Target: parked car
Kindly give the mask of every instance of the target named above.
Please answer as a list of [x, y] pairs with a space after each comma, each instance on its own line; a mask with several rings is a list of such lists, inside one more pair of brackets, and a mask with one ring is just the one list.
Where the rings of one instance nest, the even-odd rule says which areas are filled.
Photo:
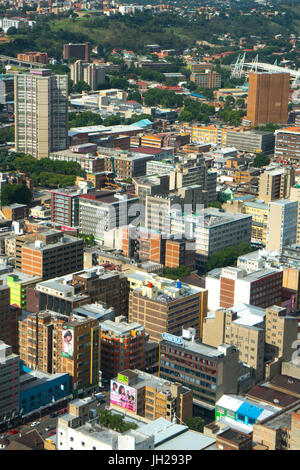
[[56, 434], [56, 430], [55, 430], [51, 432], [50, 431], [49, 436], [52, 436]]
[[41, 423], [39, 421], [35, 421], [31, 423], [31, 427], [33, 427], [38, 425]]
[[15, 429], [13, 429], [9, 431], [10, 436], [11, 435], [14, 435], [19, 433], [19, 431]]

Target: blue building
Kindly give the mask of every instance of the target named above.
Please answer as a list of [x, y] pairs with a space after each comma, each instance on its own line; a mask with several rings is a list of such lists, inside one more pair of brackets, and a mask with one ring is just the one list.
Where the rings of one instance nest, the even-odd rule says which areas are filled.
[[43, 407], [44, 408], [66, 398], [70, 395], [70, 377], [68, 373], [63, 373], [49, 374], [35, 370], [33, 371], [27, 368], [23, 364], [21, 365], [20, 380], [20, 397], [19, 402], [20, 410], [23, 410], [22, 414], [25, 415], [33, 411], [38, 410]]

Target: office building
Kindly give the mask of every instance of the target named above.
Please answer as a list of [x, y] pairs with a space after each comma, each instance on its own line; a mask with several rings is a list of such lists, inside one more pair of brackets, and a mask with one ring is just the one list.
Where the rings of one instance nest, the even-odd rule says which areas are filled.
[[265, 125], [269, 123], [282, 124], [286, 124], [288, 117], [288, 106], [290, 82], [290, 76], [288, 73], [266, 72], [249, 72], [249, 79], [248, 95], [247, 108], [247, 114], [246, 119], [250, 122], [252, 127]]
[[209, 257], [209, 256], [222, 250], [227, 247], [233, 246], [243, 242], [250, 244], [251, 239], [252, 221], [251, 215], [245, 214], [233, 214], [219, 211], [218, 209], [209, 207], [193, 214], [182, 213], [177, 208], [169, 212], [165, 217], [165, 227], [169, 229], [174, 236], [180, 239], [183, 235], [190, 240], [195, 240], [195, 255], [196, 269], [204, 271]]
[[[153, 421], [159, 418], [163, 418], [170, 422], [177, 422], [182, 423], [192, 416], [192, 391], [178, 383], [173, 383], [169, 381], [137, 369], [122, 370], [116, 377], [111, 380], [110, 401], [111, 408], [121, 409], [127, 414], [131, 414], [144, 417], [148, 420]], [[128, 401], [123, 401], [119, 392], [122, 385], [125, 390], [125, 395], [128, 391], [132, 398], [132, 402]]]
[[145, 328], [138, 323], [128, 323], [125, 317], [119, 315], [114, 321], [108, 320], [99, 323], [101, 331], [101, 370], [104, 375], [107, 376], [113, 377], [123, 370], [133, 368], [144, 369], [145, 363], [145, 347], [146, 339]]
[[238, 380], [238, 350], [233, 346], [225, 345], [221, 345], [216, 348], [194, 340], [193, 332], [189, 329], [183, 331], [182, 337], [167, 335], [162, 340], [160, 344], [160, 354], [159, 377], [176, 382], [180, 383], [192, 390], [193, 394], [193, 403], [210, 409], [214, 409], [216, 401], [225, 393], [236, 393]]
[[83, 240], [66, 235], [62, 232], [51, 230], [24, 235], [16, 237], [16, 268], [26, 274], [40, 277], [45, 280], [58, 276], [78, 271], [83, 268]]
[[267, 247], [268, 251], [276, 250], [281, 254], [285, 245], [290, 245], [296, 242], [297, 227], [298, 201], [292, 201], [288, 199], [283, 199], [285, 200], [271, 201], [269, 204], [268, 228], [267, 241]]
[[297, 183], [295, 186], [291, 187], [290, 192], [290, 201], [296, 201], [298, 204], [297, 219], [297, 223], [296, 242], [298, 244], [300, 244], [300, 187]]
[[236, 267], [228, 267], [224, 268], [217, 268], [209, 272], [205, 279], [205, 286], [208, 291], [208, 308], [213, 311], [219, 308], [229, 308], [243, 303], [259, 307], [265, 308], [271, 305], [278, 305], [282, 299], [282, 284], [283, 272], [272, 268], [261, 269], [255, 272], [247, 273], [244, 269]]
[[257, 153], [262, 152], [267, 153], [273, 153], [274, 149], [274, 142], [275, 140], [273, 132], [259, 131], [236, 131], [232, 130], [227, 132], [227, 147], [235, 148], [239, 151], [250, 153]]
[[291, 187], [295, 184], [295, 173], [293, 167], [276, 167], [268, 166], [265, 170], [259, 177], [259, 191], [258, 198], [266, 203], [278, 199], [282, 199], [290, 197], [290, 191]]
[[202, 337], [202, 328], [203, 320], [206, 315], [207, 311], [206, 305], [207, 301], [207, 293], [205, 289], [154, 275], [136, 271], [136, 272], [125, 273], [130, 285], [129, 302], [129, 312], [128, 316], [129, 322], [137, 322], [143, 325], [147, 334], [149, 334], [151, 341], [159, 342], [164, 332], [177, 335], [181, 334], [182, 328], [190, 327], [195, 328], [198, 336]]
[[269, 211], [268, 204], [266, 204], [260, 200], [255, 200], [243, 203], [242, 212], [252, 216], [252, 221], [251, 242], [259, 244], [266, 246], [267, 242], [268, 221]]
[[277, 129], [275, 132], [275, 152], [274, 157], [282, 161], [288, 161], [292, 163], [298, 163], [300, 159], [300, 127], [295, 126], [293, 127], [289, 127], [282, 129]]
[[15, 412], [19, 412], [19, 391], [20, 361], [19, 356], [12, 352], [12, 347], [2, 342], [0, 345], [0, 422], [5, 417], [7, 417]]
[[63, 59], [68, 61], [75, 58], [81, 60], [83, 60], [87, 62], [90, 62], [90, 45], [87, 41], [87, 43], [81, 44], [74, 44], [72, 43], [64, 44], [63, 49]]
[[56, 75], [52, 74], [51, 70], [43, 69], [33, 70], [29, 73], [15, 74], [14, 92], [15, 112], [15, 148], [17, 152], [22, 152], [33, 156], [38, 159], [49, 157], [50, 152], [54, 152], [66, 149], [68, 145], [67, 106], [68, 90], [68, 79], [67, 75]]
[[[92, 191], [85, 195], [82, 195], [79, 199], [79, 227], [80, 233], [87, 234], [92, 234], [100, 244], [104, 244], [105, 237], [107, 237], [110, 231], [129, 224], [134, 219], [138, 216], [137, 211], [140, 210], [139, 199], [132, 195], [125, 193], [118, 193], [114, 191]], [[138, 209], [133, 209], [135, 204]]]

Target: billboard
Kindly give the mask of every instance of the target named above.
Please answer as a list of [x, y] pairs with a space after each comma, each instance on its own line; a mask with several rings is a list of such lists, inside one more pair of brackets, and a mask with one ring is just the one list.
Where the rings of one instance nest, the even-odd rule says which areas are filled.
[[111, 381], [110, 396], [110, 403], [121, 407], [126, 409], [130, 411], [136, 412], [136, 389], [133, 388], [119, 382]]
[[62, 333], [62, 356], [68, 358], [73, 358], [74, 350], [74, 329], [72, 328], [63, 328]]

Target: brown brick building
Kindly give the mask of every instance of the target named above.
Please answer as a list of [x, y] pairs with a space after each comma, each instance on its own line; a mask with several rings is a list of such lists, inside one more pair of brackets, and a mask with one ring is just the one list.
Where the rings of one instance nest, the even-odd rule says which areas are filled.
[[287, 124], [288, 112], [289, 89], [290, 77], [289, 73], [261, 72], [249, 72], [249, 79], [248, 97], [247, 108], [247, 114], [246, 119], [251, 122], [252, 126], [264, 125], [268, 123]]

